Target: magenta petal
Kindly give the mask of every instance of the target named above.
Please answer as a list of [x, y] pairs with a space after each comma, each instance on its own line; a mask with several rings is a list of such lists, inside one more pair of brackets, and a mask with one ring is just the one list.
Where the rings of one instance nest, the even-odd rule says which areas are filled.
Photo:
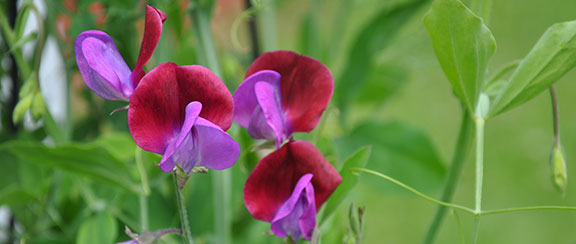
[[152, 55], [159, 41], [162, 31], [162, 25], [166, 18], [166, 14], [159, 10], [149, 5], [146, 6], [145, 26], [143, 38], [141, 45], [140, 51], [135, 68], [130, 76], [133, 86], [136, 87], [141, 79], [144, 75], [143, 66], [148, 62]]
[[252, 75], [244, 80], [244, 82], [239, 85], [234, 94], [234, 104], [235, 108], [234, 113], [234, 120], [241, 126], [245, 128], [249, 128], [250, 121], [253, 115], [255, 110], [259, 105], [256, 95], [255, 91], [255, 87], [257, 82], [266, 82], [279, 89], [280, 85], [280, 74], [274, 71], [268, 70], [263, 70]]
[[308, 132], [314, 129], [318, 123], [332, 96], [334, 87], [334, 80], [330, 71], [326, 66], [316, 59], [298, 54], [294, 52], [282, 50], [261, 54], [253, 63], [249, 68], [246, 75], [248, 77], [261, 71], [266, 70], [273, 70], [277, 72], [281, 75], [281, 94], [283, 110], [285, 111], [286, 126], [293, 132]]
[[340, 183], [342, 179], [338, 172], [323, 156], [313, 145], [305, 141], [289, 141], [280, 148], [263, 158], [256, 166], [248, 178], [245, 185], [244, 192], [244, 201], [247, 208], [254, 217], [261, 220], [271, 222], [274, 218], [281, 207], [291, 195], [301, 177], [306, 174], [310, 173], [314, 175], [312, 182], [314, 186], [314, 191], [316, 210], [318, 210]]
[[[130, 132], [138, 146], [145, 150], [160, 154], [164, 154], [169, 143], [174, 138], [174, 134], [180, 131], [185, 118], [185, 107], [189, 103], [180, 103], [180, 91], [183, 89], [192, 89], [192, 86], [180, 88], [177, 75], [177, 65], [173, 63], [163, 63], [148, 73], [141, 81], [135, 90], [130, 102], [128, 113], [128, 121]], [[202, 102], [204, 108], [206, 104]]]
[[267, 123], [272, 129], [274, 131], [275, 137], [276, 146], [279, 147], [281, 143], [289, 132], [286, 132], [284, 125], [284, 119], [280, 101], [279, 89], [275, 88], [270, 83], [264, 82], [257, 82], [255, 87], [255, 91], [257, 99], [263, 112], [263, 114]]
[[271, 229], [273, 233], [280, 237], [291, 236], [293, 240], [299, 240], [302, 235], [305, 239], [310, 240], [316, 224], [316, 210], [314, 194], [314, 189], [311, 180], [313, 176], [312, 174], [305, 174], [298, 181], [290, 197], [279, 209], [271, 223]]
[[177, 164], [188, 173], [191, 171], [194, 166], [197, 159], [196, 146], [191, 131], [198, 118], [202, 108], [202, 104], [198, 102], [192, 102], [186, 106], [186, 115], [184, 123], [178, 135], [169, 145], [166, 150], [160, 163], [161, 169], [165, 172], [171, 172]]
[[132, 84], [129, 82], [130, 70], [118, 51], [112, 39], [105, 33], [100, 31], [92, 30], [81, 33], [75, 40], [75, 54], [78, 67], [87, 86], [104, 99], [113, 100], [128, 100], [133, 92]]
[[232, 138], [228, 133], [224, 132], [221, 128], [207, 120], [199, 117], [193, 128], [198, 155], [198, 163], [194, 166], [202, 166], [216, 170], [221, 170], [229, 168], [236, 162], [240, 154], [240, 145], [235, 141]]

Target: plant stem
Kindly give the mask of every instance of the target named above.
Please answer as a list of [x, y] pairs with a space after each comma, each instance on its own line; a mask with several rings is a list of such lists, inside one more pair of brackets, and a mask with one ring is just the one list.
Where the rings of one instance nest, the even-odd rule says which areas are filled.
[[528, 207], [510, 208], [493, 210], [489, 210], [483, 211], [481, 215], [490, 215], [506, 213], [518, 212], [525, 211], [546, 210], [576, 210], [576, 206], [530, 206]]
[[[447, 179], [445, 183], [443, 192], [441, 197], [441, 201], [446, 202], [451, 202], [455, 190], [461, 174], [464, 163], [473, 139], [473, 123], [468, 113], [463, 109], [461, 124], [458, 138], [455, 146], [455, 150], [449, 170]], [[437, 209], [433, 220], [430, 226], [423, 243], [428, 244], [434, 243], [437, 234], [440, 228], [447, 209], [445, 206], [440, 205]]]
[[[251, 14], [248, 21], [249, 27], [249, 31], [251, 43], [251, 46], [252, 60], [255, 60], [260, 54], [260, 49], [259, 38], [256, 20], [256, 16], [252, 14]], [[251, 1], [252, 0], [245, 0], [246, 10], [247, 11], [248, 11], [253, 7]]]
[[277, 41], [276, 34], [276, 25], [275, 4], [275, 0], [263, 0], [263, 7], [260, 12], [260, 16], [258, 19], [260, 22], [262, 30], [261, 33], [263, 33], [262, 38], [262, 48], [264, 52], [268, 52], [276, 50]]
[[173, 177], [174, 187], [176, 191], [177, 200], [178, 204], [179, 216], [180, 216], [181, 226], [183, 233], [183, 243], [188, 244], [193, 244], [193, 241], [190, 226], [186, 208], [183, 192], [178, 186], [177, 177], [174, 172]]
[[560, 131], [559, 118], [559, 108], [557, 96], [555, 86], [551, 85], [550, 89], [550, 94], [552, 103], [553, 117], [553, 124], [554, 140], [555, 146], [559, 147], [560, 145], [560, 134], [559, 129]]
[[475, 209], [474, 211], [476, 216], [475, 221], [475, 225], [474, 238], [473, 243], [477, 243], [480, 220], [480, 216], [482, 212], [482, 201], [483, 181], [484, 161], [483, 157], [484, 153], [484, 133], [485, 119], [480, 117], [475, 118], [476, 132], [476, 176], [475, 199]]
[[436, 204], [455, 209], [457, 209], [473, 214], [476, 212], [472, 209], [456, 204], [449, 203], [438, 200], [423, 193], [387, 175], [371, 170], [363, 168], [353, 168], [350, 170], [364, 172], [377, 176], [397, 185], [423, 198], [424, 199]]
[[[220, 172], [213, 172], [212, 176], [213, 178], [214, 214], [214, 229], [216, 232], [217, 239], [216, 243], [226, 244], [231, 243], [231, 215], [230, 196], [231, 192], [230, 188], [231, 176], [230, 171], [222, 171]], [[199, 50], [203, 57], [200, 61], [219, 77], [223, 79], [216, 51], [210, 28], [210, 16], [212, 8], [206, 3], [201, 3], [201, 1], [195, 1], [196, 5], [191, 12], [197, 31], [197, 35], [199, 46]]]
[[148, 197], [150, 193], [150, 190], [147, 176], [146, 171], [143, 165], [142, 158], [142, 154], [143, 150], [138, 147], [136, 149], [135, 159], [140, 176], [141, 180], [142, 192], [139, 197], [140, 209], [140, 215], [141, 233], [148, 231], [149, 226], [148, 209]]

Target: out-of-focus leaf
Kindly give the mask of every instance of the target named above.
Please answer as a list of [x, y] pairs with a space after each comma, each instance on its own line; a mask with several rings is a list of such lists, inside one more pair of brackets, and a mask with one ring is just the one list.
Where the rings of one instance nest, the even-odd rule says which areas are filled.
[[15, 156], [22, 163], [26, 163], [43, 167], [49, 167], [63, 170], [95, 180], [117, 186], [135, 193], [139, 193], [140, 189], [131, 179], [129, 170], [126, 164], [116, 158], [108, 151], [102, 147], [92, 144], [72, 144], [49, 147], [37, 142], [33, 142], [11, 141], [0, 145], [0, 151], [9, 153]]
[[0, 206], [3, 205], [13, 205], [22, 204], [29, 201], [34, 200], [34, 195], [29, 192], [28, 192], [21, 188], [14, 186], [11, 186], [7, 187], [3, 187], [0, 191]]
[[521, 62], [510, 78], [507, 87], [494, 102], [491, 114], [493, 116], [503, 112], [523, 103], [531, 99], [545, 90], [570, 70], [576, 66], [576, 21], [553, 24], [542, 36], [525, 58]]
[[100, 213], [85, 220], [81, 225], [77, 236], [76, 243], [81, 244], [109, 244], [113, 243], [116, 239], [118, 233], [117, 229], [117, 223], [115, 219], [111, 214], [107, 213]]
[[493, 36], [488, 27], [484, 25], [483, 21], [458, 0], [435, 0], [431, 9], [424, 18], [424, 22], [427, 28], [438, 60], [442, 67], [456, 94], [471, 113], [475, 111], [476, 105], [486, 74], [487, 65], [496, 48], [496, 44]]
[[363, 168], [367, 163], [371, 153], [371, 146], [364, 146], [358, 150], [352, 155], [346, 159], [340, 172], [342, 179], [342, 183], [337, 187], [335, 191], [329, 199], [324, 209], [324, 213], [323, 218], [325, 219], [329, 217], [339, 206], [342, 202], [357, 184], [357, 174], [353, 174], [350, 169], [353, 168]]
[[94, 144], [98, 145], [104, 148], [115, 157], [119, 159], [123, 162], [127, 162], [131, 159], [134, 158], [135, 154], [136, 145], [133, 139], [130, 134], [124, 133], [113, 133], [100, 137], [94, 141]]
[[[336, 144], [339, 152], [345, 155], [352, 153], [355, 149], [368, 144], [372, 145], [372, 153], [369, 161], [366, 167], [381, 172], [383, 172], [413, 187], [422, 191], [433, 191], [441, 188], [445, 172], [445, 165], [439, 156], [433, 143], [428, 136], [428, 135], [421, 131], [398, 122], [390, 122], [381, 124], [373, 122], [369, 122], [359, 126], [348, 135], [342, 137], [336, 140]], [[388, 188], [377, 187], [380, 189], [387, 191], [396, 189], [391, 186]], [[378, 183], [373, 185], [382, 185]]]
[[407, 23], [418, 11], [420, 6], [424, 5], [429, 0], [420, 0], [405, 4], [399, 5], [392, 8], [386, 8], [377, 14], [375, 18], [368, 22], [353, 43], [348, 55], [344, 70], [337, 80], [336, 95], [338, 105], [345, 114], [348, 103], [355, 100], [358, 92], [363, 86], [367, 79], [373, 67], [373, 62], [374, 54], [383, 50], [402, 28], [403, 24]]

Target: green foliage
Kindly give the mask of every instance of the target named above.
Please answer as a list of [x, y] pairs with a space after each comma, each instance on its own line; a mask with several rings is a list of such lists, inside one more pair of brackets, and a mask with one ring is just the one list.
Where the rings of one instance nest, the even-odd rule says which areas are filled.
[[490, 114], [494, 116], [519, 105], [533, 98], [548, 88], [570, 70], [576, 66], [576, 21], [571, 21], [552, 25], [540, 38], [539, 40], [528, 54], [520, 63], [509, 79], [506, 87], [495, 100]]
[[438, 59], [448, 79], [451, 83], [455, 93], [470, 112], [476, 111], [475, 110], [483, 83], [487, 73], [487, 65], [496, 48], [496, 44], [493, 36], [488, 27], [484, 25], [483, 21], [458, 0], [435, 0], [431, 9], [425, 17], [424, 22], [427, 28]]
[[87, 219], [81, 224], [76, 241], [76, 243], [81, 244], [96, 244], [113, 243], [116, 239], [118, 232], [117, 223], [114, 217], [108, 213], [104, 212], [95, 215]]
[[347, 158], [344, 162], [342, 169], [340, 170], [340, 174], [342, 178], [342, 183], [340, 184], [327, 202], [324, 208], [323, 218], [325, 219], [330, 217], [331, 214], [335, 211], [351, 192], [357, 184], [358, 178], [357, 180], [358, 175], [353, 173], [351, 170], [353, 168], [363, 168], [367, 163], [371, 153], [371, 146], [364, 146], [356, 151], [356, 152]]
[[[338, 149], [344, 154], [351, 154], [350, 150], [354, 150], [360, 146], [368, 144], [372, 145], [372, 154], [366, 167], [380, 172], [384, 172], [389, 175], [409, 185], [421, 190], [429, 191], [440, 189], [445, 173], [445, 165], [439, 156], [433, 143], [427, 134], [419, 130], [398, 122], [379, 123], [369, 122], [359, 126], [349, 134], [337, 139], [336, 144]], [[392, 188], [383, 188], [379, 186], [377, 187], [388, 194]]]
[[131, 171], [126, 163], [118, 159], [111, 153], [96, 143], [59, 145], [55, 147], [50, 147], [38, 142], [12, 141], [0, 145], [0, 152], [10, 153], [16, 157], [20, 162], [34, 165], [40, 167], [46, 167], [64, 170], [81, 176], [85, 176], [93, 180], [116, 186], [134, 193], [138, 193], [140, 189], [132, 179], [131, 175]]

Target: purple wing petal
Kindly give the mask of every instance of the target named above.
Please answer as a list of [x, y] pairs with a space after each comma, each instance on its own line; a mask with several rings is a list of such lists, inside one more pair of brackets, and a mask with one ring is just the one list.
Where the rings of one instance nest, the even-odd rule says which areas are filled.
[[240, 145], [235, 141], [232, 138], [229, 134], [223, 131], [220, 127], [209, 121], [200, 117], [199, 117], [193, 129], [194, 131], [195, 140], [198, 153], [198, 162], [196, 166], [203, 166], [211, 169], [220, 170], [229, 168], [234, 165], [238, 158], [240, 153]]
[[271, 223], [271, 229], [277, 236], [282, 237], [289, 235], [295, 240], [299, 239], [302, 234], [307, 240], [310, 240], [316, 224], [316, 210], [314, 196], [314, 190], [311, 182], [313, 175], [311, 174], [305, 174], [298, 181], [290, 197], [279, 209]]
[[104, 99], [113, 100], [128, 100], [134, 89], [129, 79], [130, 74], [130, 70], [118, 51], [112, 39], [105, 33], [100, 31], [93, 30], [83, 32], [76, 38], [75, 45], [75, 51], [77, 64], [84, 80], [88, 87]]
[[264, 114], [262, 107], [257, 106], [253, 114], [248, 126], [248, 131], [251, 137], [258, 139], [266, 139], [275, 140], [276, 136], [274, 129], [270, 126]]
[[274, 131], [275, 137], [276, 147], [278, 148], [283, 140], [285, 139], [287, 134], [284, 125], [284, 117], [282, 111], [280, 98], [279, 89], [275, 89], [270, 83], [266, 82], [257, 82], [255, 86], [255, 91], [257, 99], [263, 112], [263, 114], [267, 123], [272, 129]]
[[177, 137], [170, 142], [159, 165], [164, 172], [171, 172], [177, 164], [184, 170], [189, 173], [195, 165], [198, 155], [196, 146], [194, 142], [194, 138], [191, 132], [192, 128], [198, 119], [202, 108], [202, 104], [198, 102], [191, 102], [186, 107], [186, 115], [184, 123]]
[[237, 123], [241, 126], [245, 128], [249, 128], [249, 123], [256, 108], [259, 104], [256, 95], [255, 90], [255, 86], [257, 82], [266, 82], [279, 89], [280, 89], [280, 80], [281, 78], [279, 73], [274, 71], [268, 70], [264, 70], [259, 72], [258, 72], [245, 79], [243, 83], [239, 86], [235, 92], [234, 97], [234, 118]]

